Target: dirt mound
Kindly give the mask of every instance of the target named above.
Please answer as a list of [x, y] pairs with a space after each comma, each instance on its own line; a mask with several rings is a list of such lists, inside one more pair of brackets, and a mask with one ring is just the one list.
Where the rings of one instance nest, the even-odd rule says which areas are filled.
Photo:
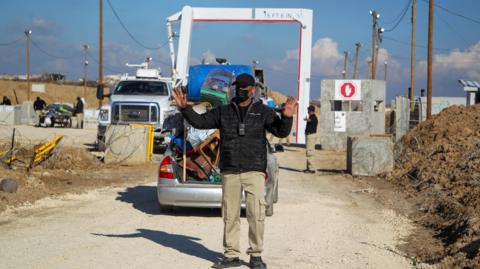
[[446, 109], [432, 119], [422, 123], [406, 135], [395, 147], [396, 166], [389, 178], [403, 188], [418, 201], [419, 212], [413, 218], [419, 223], [433, 231], [438, 246], [433, 246], [428, 243], [417, 240], [409, 247], [411, 254], [426, 262], [442, 264], [446, 268], [480, 268], [480, 109], [480, 105], [466, 107], [462, 106], [454, 106]]
[[56, 149], [56, 152], [48, 159], [41, 164], [42, 167], [46, 169], [62, 169], [66, 170], [79, 169], [91, 169], [98, 168], [103, 165], [96, 157], [85, 149], [68, 147], [63, 147]]

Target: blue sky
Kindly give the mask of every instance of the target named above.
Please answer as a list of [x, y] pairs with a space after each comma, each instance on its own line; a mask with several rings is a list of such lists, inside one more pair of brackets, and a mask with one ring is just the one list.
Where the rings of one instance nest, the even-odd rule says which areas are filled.
[[[371, 17], [368, 10], [374, 9], [381, 14], [379, 24], [386, 29], [393, 27], [393, 23], [409, 0], [336, 0], [258, 1], [206, 0], [199, 1], [119, 0], [110, 0], [119, 15], [132, 34], [143, 44], [150, 47], [157, 47], [166, 41], [165, 18], [181, 9], [185, 5], [211, 7], [253, 7], [308, 8], [314, 10], [311, 98], [318, 98], [320, 94], [320, 79], [339, 79], [343, 65], [343, 51], [350, 51], [349, 77], [353, 68], [354, 43], [359, 42], [363, 44], [360, 56], [359, 77], [365, 78], [367, 70], [366, 62], [371, 50]], [[0, 73], [25, 73], [25, 46], [23, 30], [33, 29], [32, 39], [36, 44], [31, 47], [32, 73], [53, 72], [64, 72], [69, 80], [79, 79], [82, 75], [82, 44], [91, 45], [90, 55], [89, 78], [96, 78], [98, 71], [96, 61], [98, 57], [98, 0], [75, 1], [71, 0], [19, 0], [1, 2], [0, 33]], [[294, 94], [296, 90], [296, 60], [293, 56], [298, 47], [298, 26], [290, 24], [201, 23], [194, 26], [191, 61], [195, 63], [206, 57], [225, 57], [234, 63], [250, 64], [255, 58], [265, 68], [267, 81], [270, 87], [286, 94]], [[480, 80], [480, 28], [478, 24], [436, 8], [434, 40], [434, 96], [462, 96], [463, 92], [457, 80], [461, 78]], [[105, 74], [127, 72], [126, 62], [139, 63], [147, 56], [153, 57], [155, 64], [167, 70], [168, 57], [167, 46], [160, 50], [148, 50], [135, 43], [125, 32], [104, 0], [104, 61], [106, 65]], [[389, 98], [406, 92], [409, 84], [410, 48], [410, 20], [411, 14], [410, 10], [394, 31], [385, 33], [379, 59], [378, 77], [383, 79], [383, 62], [388, 61], [388, 80], [387, 93]], [[479, 21], [480, 0], [436, 0], [435, 3], [455, 12]], [[427, 45], [428, 3], [424, 0], [417, 0], [417, 45]], [[416, 48], [416, 89], [426, 88], [426, 48]], [[10, 45], [5, 44], [19, 39], [17, 43]]]

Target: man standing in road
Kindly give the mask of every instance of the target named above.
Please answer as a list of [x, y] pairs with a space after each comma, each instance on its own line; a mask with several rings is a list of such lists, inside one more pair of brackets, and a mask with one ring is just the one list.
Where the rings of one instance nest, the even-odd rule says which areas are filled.
[[315, 173], [315, 168], [313, 163], [313, 159], [315, 148], [317, 137], [317, 130], [318, 120], [315, 114], [315, 107], [312, 105], [310, 105], [307, 110], [308, 110], [308, 116], [303, 120], [307, 121], [305, 132], [306, 138], [306, 158], [307, 160], [305, 173]]
[[222, 213], [224, 224], [223, 240], [224, 252], [224, 258], [213, 266], [216, 268], [241, 267], [240, 254], [240, 214], [242, 194], [242, 188], [245, 193], [246, 199], [246, 214], [249, 225], [249, 247], [246, 253], [250, 255], [250, 268], [265, 269], [266, 265], [262, 260], [265, 211], [264, 187], [267, 164], [267, 144], [266, 135], [267, 131], [278, 137], [284, 137], [289, 134], [292, 126], [292, 117], [295, 110], [296, 101], [293, 97], [289, 97], [280, 118], [274, 111], [258, 101], [253, 100], [255, 89], [255, 79], [250, 74], [239, 74], [233, 84], [235, 88], [235, 96], [230, 104], [217, 107], [202, 115], [198, 114], [187, 104], [186, 97], [179, 88], [174, 90], [176, 104], [187, 121], [194, 127], [200, 129], [219, 129], [221, 138], [220, 153], [220, 169], [222, 173], [222, 188], [223, 192], [222, 205]]
[[77, 120], [76, 127], [77, 128], [82, 128], [83, 130], [83, 123], [84, 107], [83, 100], [82, 102], [81, 97], [77, 97], [77, 102], [75, 106], [75, 115]]
[[33, 106], [36, 116], [36, 126], [40, 126], [40, 118], [42, 110], [46, 107], [46, 102], [43, 100], [38, 96], [37, 95], [35, 102], [34, 101]]

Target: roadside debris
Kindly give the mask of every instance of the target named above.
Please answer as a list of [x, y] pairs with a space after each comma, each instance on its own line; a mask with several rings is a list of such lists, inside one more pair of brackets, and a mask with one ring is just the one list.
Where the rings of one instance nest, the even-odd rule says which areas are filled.
[[17, 192], [18, 186], [18, 184], [16, 180], [10, 179], [4, 179], [0, 181], [0, 190], [4, 192], [13, 193]]

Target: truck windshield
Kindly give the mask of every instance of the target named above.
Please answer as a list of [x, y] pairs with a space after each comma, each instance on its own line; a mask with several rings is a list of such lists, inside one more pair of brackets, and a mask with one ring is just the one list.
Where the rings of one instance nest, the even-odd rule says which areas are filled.
[[166, 83], [161, 81], [123, 81], [118, 84], [113, 94], [128, 95], [151, 95], [164, 96], [168, 96], [168, 88]]

